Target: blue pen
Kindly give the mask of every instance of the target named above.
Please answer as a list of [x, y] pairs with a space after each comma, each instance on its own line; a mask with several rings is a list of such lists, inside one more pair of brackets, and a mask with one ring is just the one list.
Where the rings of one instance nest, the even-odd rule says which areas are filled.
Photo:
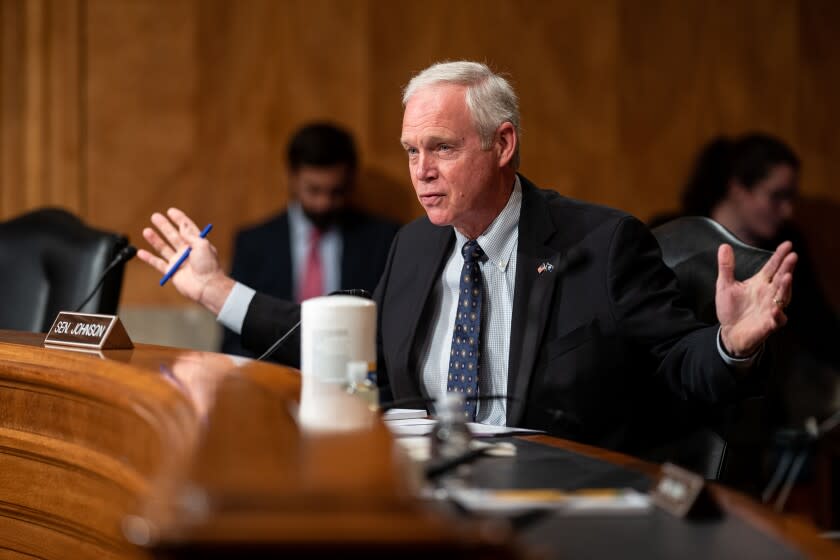
[[[188, 247], [184, 252], [165, 274], [160, 280], [159, 285], [162, 286], [170, 279], [189, 256], [191, 252], [191, 247]], [[208, 223], [200, 233], [200, 238], [205, 238], [214, 225]]]

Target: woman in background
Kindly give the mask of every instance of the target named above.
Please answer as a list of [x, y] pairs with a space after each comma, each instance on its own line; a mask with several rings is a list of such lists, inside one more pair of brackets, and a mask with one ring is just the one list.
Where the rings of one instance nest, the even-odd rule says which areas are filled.
[[693, 171], [682, 193], [683, 214], [711, 217], [747, 244], [771, 250], [784, 240], [791, 240], [799, 257], [794, 276], [793, 296], [786, 311], [789, 321], [786, 329], [795, 338], [795, 342], [819, 360], [840, 371], [840, 321], [820, 288], [804, 240], [792, 222], [798, 189], [800, 162], [793, 150], [780, 139], [765, 134], [751, 133], [736, 138], [718, 137], [706, 145], [697, 158]]
[[650, 221], [653, 227], [681, 215], [698, 215], [712, 218], [745, 243], [772, 251], [782, 241], [791, 240], [799, 257], [794, 273], [792, 297], [786, 310], [788, 324], [768, 342], [767, 357], [772, 363], [766, 385], [766, 399], [746, 402], [728, 424], [726, 439], [729, 443], [724, 482], [748, 492], [759, 493], [778, 463], [779, 454], [786, 446], [780, 439], [774, 442], [774, 435], [780, 427], [802, 427], [807, 417], [825, 418], [840, 407], [840, 320], [825, 297], [817, 279], [804, 239], [793, 224], [798, 188], [800, 161], [791, 148], [781, 140], [767, 134], [751, 133], [736, 137], [718, 137], [706, 144], [698, 155], [681, 196], [682, 208], [677, 215], [659, 216]]

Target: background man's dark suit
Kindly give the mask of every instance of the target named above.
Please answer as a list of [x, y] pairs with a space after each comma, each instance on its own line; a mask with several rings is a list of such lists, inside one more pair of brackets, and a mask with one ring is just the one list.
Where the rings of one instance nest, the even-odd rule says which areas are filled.
[[[507, 425], [544, 429], [556, 435], [630, 452], [652, 447], [668, 437], [670, 407], [683, 400], [708, 405], [732, 399], [737, 391], [735, 377], [718, 353], [716, 342], [717, 327], [699, 324], [690, 311], [678, 305], [677, 281], [661, 260], [658, 244], [641, 222], [619, 211], [571, 200], [551, 191], [540, 190], [522, 177], [523, 197], [520, 218], [508, 378]], [[455, 238], [451, 227], [436, 227], [424, 217], [404, 227], [396, 237], [375, 297], [379, 308], [379, 375], [387, 398], [425, 397], [419, 358], [428, 337], [433, 308], [428, 303], [434, 282], [438, 282]], [[298, 306], [258, 294], [252, 301], [243, 326], [243, 341], [256, 349], [264, 349], [299, 318]], [[280, 360], [296, 365], [300, 341], [290, 339], [281, 351]], [[583, 260], [563, 271], [566, 255], [583, 255]], [[553, 271], [537, 271], [543, 263], [553, 264]]]
[[[286, 211], [261, 224], [239, 232], [235, 238], [233, 263], [231, 277], [263, 294], [286, 300], [295, 300], [289, 218]], [[353, 210], [347, 210], [342, 214], [341, 221], [338, 225], [342, 238], [342, 250], [340, 270], [341, 289], [361, 288], [372, 293], [376, 287], [387, 260], [389, 248], [398, 228], [396, 224]], [[222, 352], [246, 355], [255, 355], [241, 346], [239, 336], [225, 328], [222, 346]]]

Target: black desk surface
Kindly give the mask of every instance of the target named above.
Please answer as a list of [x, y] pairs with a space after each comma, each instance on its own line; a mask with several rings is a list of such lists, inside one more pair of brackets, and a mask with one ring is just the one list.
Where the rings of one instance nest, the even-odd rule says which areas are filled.
[[[553, 515], [538, 518], [519, 532], [521, 540], [552, 557], [580, 559], [590, 558], [699, 559], [788, 559], [805, 558], [802, 554], [774, 537], [759, 530], [738, 516], [724, 513], [720, 519], [704, 521], [685, 521], [656, 508], [651, 513], [640, 515], [574, 517]], [[643, 473], [568, 450], [517, 439], [507, 439], [517, 445], [516, 459], [487, 457], [475, 462], [470, 480], [474, 486], [493, 488], [556, 488], [568, 490], [603, 487], [629, 487], [646, 492], [653, 481]]]

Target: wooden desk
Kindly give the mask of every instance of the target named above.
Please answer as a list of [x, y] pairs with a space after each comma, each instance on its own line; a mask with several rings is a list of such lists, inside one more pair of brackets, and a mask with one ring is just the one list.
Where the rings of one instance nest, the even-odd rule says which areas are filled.
[[[102, 357], [40, 347], [44, 335], [0, 332], [0, 550], [15, 557], [64, 558], [123, 558], [176, 557], [213, 550], [242, 551], [245, 542], [268, 551], [310, 552], [327, 548], [338, 553], [363, 552], [368, 556], [435, 557], [514, 557], [509, 534], [495, 525], [492, 533], [477, 525], [432, 514], [413, 498], [408, 465], [399, 460], [387, 429], [372, 415], [364, 430], [330, 433], [299, 430], [290, 410], [300, 398], [300, 378], [295, 370], [251, 361], [238, 363], [228, 356], [146, 345]], [[727, 512], [815, 557], [837, 557], [838, 549], [820, 538], [809, 524], [776, 515], [737, 493], [713, 485], [715, 496]], [[655, 466], [625, 456], [541, 435], [525, 439], [655, 474]], [[158, 545], [138, 548], [126, 541], [126, 532], [135, 540]]]
[[[242, 550], [298, 553], [326, 549], [389, 558], [398, 551], [411, 551], [414, 555], [511, 557], [506, 534], [482, 535], [479, 527], [458, 525], [425, 509], [413, 496], [406, 463], [399, 460], [389, 433], [377, 416], [349, 396], [365, 428], [344, 432], [300, 431], [291, 416], [300, 394], [300, 378], [295, 370], [253, 361], [237, 362], [229, 356], [146, 345], [127, 351], [112, 351], [104, 357], [41, 347], [44, 335], [0, 332], [0, 555], [43, 559], [179, 557], [221, 550], [241, 555]], [[126, 540], [125, 534], [149, 547], [135, 547]]]

